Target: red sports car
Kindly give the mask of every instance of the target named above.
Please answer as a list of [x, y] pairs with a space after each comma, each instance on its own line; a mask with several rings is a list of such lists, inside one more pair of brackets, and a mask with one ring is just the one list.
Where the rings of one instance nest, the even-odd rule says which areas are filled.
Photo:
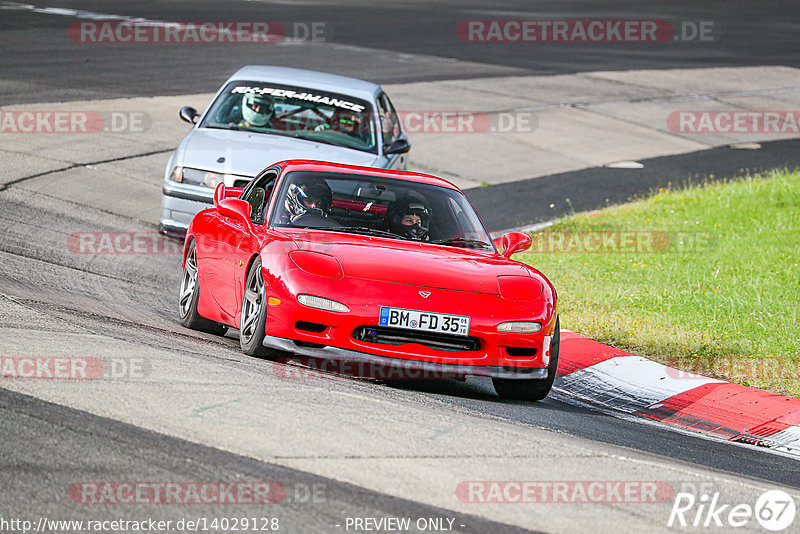
[[186, 236], [180, 297], [180, 322], [186, 327], [223, 334], [228, 327], [239, 329], [241, 349], [249, 355], [277, 355], [282, 351], [326, 361], [365, 363], [402, 369], [404, 378], [426, 373], [459, 376], [488, 376], [501, 397], [528, 400], [541, 400], [550, 392], [557, 368], [559, 337], [556, 289], [538, 270], [510, 258], [531, 245], [530, 236], [513, 232], [502, 237], [503, 253], [499, 253], [471, 204], [457, 187], [442, 179], [423, 174], [292, 159], [268, 167], [243, 188], [216, 187], [213, 208], [201, 212], [193, 219]]

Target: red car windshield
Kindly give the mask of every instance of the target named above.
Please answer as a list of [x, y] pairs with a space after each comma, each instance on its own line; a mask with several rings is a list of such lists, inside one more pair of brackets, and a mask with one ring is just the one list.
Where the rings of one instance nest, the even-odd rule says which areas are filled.
[[403, 180], [355, 174], [302, 171], [295, 171], [288, 174], [282, 182], [270, 219], [270, 226], [295, 227], [364, 234], [444, 245], [495, 251], [492, 241], [472, 207], [461, 192], [449, 188]]

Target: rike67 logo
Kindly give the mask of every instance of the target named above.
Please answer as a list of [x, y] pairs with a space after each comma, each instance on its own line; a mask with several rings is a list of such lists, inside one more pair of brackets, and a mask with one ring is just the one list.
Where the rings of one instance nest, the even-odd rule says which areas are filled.
[[796, 505], [793, 497], [781, 490], [769, 490], [760, 495], [753, 506], [747, 503], [735, 503], [725, 502], [718, 492], [701, 491], [701, 495], [697, 497], [696, 492], [677, 492], [668, 521], [668, 527], [698, 527], [704, 530], [716, 527], [728, 532], [732, 529], [748, 526], [752, 528], [754, 519], [764, 529], [775, 532], [783, 531], [793, 524], [796, 513]]

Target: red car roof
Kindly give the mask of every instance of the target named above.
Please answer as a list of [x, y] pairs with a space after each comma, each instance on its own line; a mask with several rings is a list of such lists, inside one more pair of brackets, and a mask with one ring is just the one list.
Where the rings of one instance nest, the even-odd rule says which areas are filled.
[[451, 189], [460, 191], [460, 189], [448, 181], [438, 177], [421, 173], [388, 169], [339, 164], [335, 163], [311, 160], [286, 160], [273, 165], [281, 167], [285, 171], [293, 171], [298, 170], [328, 172], [335, 172], [367, 175], [372, 176], [392, 178], [444, 187]]

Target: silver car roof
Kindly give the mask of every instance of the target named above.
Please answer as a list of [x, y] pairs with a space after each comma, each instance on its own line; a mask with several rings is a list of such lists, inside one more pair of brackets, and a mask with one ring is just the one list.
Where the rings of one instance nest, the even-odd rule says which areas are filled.
[[243, 67], [230, 77], [226, 84], [232, 81], [261, 81], [287, 85], [294, 85], [348, 95], [372, 102], [381, 89], [379, 85], [354, 78], [308, 70], [282, 67], [252, 65]]

